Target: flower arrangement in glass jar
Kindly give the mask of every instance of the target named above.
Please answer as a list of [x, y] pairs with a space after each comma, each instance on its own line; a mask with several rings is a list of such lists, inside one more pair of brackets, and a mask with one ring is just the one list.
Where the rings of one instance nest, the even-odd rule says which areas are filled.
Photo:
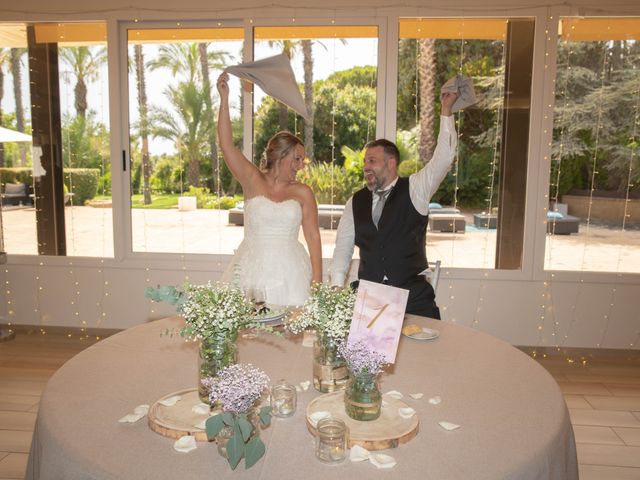
[[316, 339], [314, 347], [314, 356], [313, 373], [314, 387], [321, 392], [330, 392], [342, 389], [346, 386], [348, 375], [344, 361], [337, 349], [338, 345], [348, 334], [352, 318], [356, 295], [350, 287], [341, 288], [337, 289], [327, 284], [315, 284], [312, 288], [311, 294], [300, 311], [289, 320], [287, 327], [292, 333], [299, 333], [307, 329], [316, 329]]
[[206, 422], [206, 431], [209, 438], [217, 440], [219, 453], [226, 458], [232, 469], [236, 468], [242, 458], [245, 458], [245, 468], [250, 468], [265, 454], [265, 446], [259, 436], [260, 428], [269, 425], [271, 418], [271, 407], [267, 406], [257, 409], [256, 404], [267, 388], [269, 383], [269, 377], [261, 370], [249, 364], [236, 364], [225, 368], [218, 372], [218, 376], [203, 379], [202, 383], [209, 393], [209, 403], [218, 404], [222, 407], [222, 413], [209, 417]]
[[[221, 283], [209, 284], [199, 285], [185, 283], [180, 290], [172, 286], [145, 289], [145, 296], [155, 301], [165, 301], [176, 306], [176, 310], [185, 319], [185, 324], [179, 331], [180, 335], [200, 342], [199, 355], [199, 370], [200, 380], [207, 377], [215, 376], [219, 370], [236, 362], [236, 342], [238, 330], [242, 328], [264, 328], [254, 321], [255, 312], [253, 304], [247, 300], [243, 292], [234, 286]], [[203, 402], [207, 402], [208, 395], [199, 380], [199, 396]]]
[[379, 388], [378, 377], [387, 363], [383, 354], [372, 349], [363, 341], [349, 343], [345, 341], [339, 345], [338, 350], [345, 360], [350, 374], [349, 381], [345, 390], [345, 410], [349, 417], [362, 421], [376, 420], [380, 416], [381, 406], [381, 393]]

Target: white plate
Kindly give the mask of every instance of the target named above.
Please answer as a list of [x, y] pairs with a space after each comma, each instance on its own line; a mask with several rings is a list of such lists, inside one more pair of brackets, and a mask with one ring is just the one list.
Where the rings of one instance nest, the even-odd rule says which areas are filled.
[[274, 306], [275, 307], [270, 307], [270, 312], [263, 316], [255, 317], [253, 320], [259, 323], [268, 324], [273, 324], [282, 323], [281, 321], [287, 313], [287, 308], [278, 307]]
[[431, 329], [423, 326], [422, 332], [418, 332], [407, 336], [416, 340], [431, 340], [437, 338], [440, 334], [439, 330]]

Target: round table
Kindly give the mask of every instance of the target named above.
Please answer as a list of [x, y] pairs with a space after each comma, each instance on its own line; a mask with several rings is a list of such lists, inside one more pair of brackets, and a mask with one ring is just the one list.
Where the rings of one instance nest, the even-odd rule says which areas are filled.
[[[145, 419], [129, 425], [117, 421], [140, 404], [150, 404], [168, 393], [196, 386], [197, 346], [176, 336], [161, 335], [167, 330], [177, 329], [183, 324], [180, 318], [164, 319], [136, 326], [99, 342], [71, 359], [52, 377], [42, 395], [27, 470], [27, 479], [154, 479], [256, 478], [271, 479], [322, 479], [330, 477], [368, 479], [377, 474], [400, 479], [578, 479], [575, 441], [564, 399], [554, 379], [531, 358], [501, 340], [469, 328], [411, 315], [408, 321], [440, 330], [439, 338], [429, 341], [418, 341], [402, 337], [395, 366], [381, 377], [381, 391], [398, 390], [405, 395], [404, 401], [416, 410], [420, 420], [420, 432], [410, 443], [385, 451], [398, 461], [391, 471], [378, 471], [370, 462], [345, 462], [333, 468], [314, 459], [314, 439], [306, 429], [304, 412], [308, 403], [319, 394], [313, 388], [299, 393], [297, 414], [287, 419], [274, 418], [270, 427], [260, 433], [267, 447], [266, 455], [250, 470], [245, 470], [242, 462], [234, 472], [217, 452], [215, 444], [199, 443], [197, 449], [187, 454], [174, 451], [173, 441], [149, 430]], [[261, 366], [274, 382], [282, 378], [294, 384], [312, 379], [312, 348], [304, 347], [300, 336], [290, 338], [262, 335], [256, 338], [239, 340], [239, 362]], [[447, 431], [437, 424], [442, 420], [461, 425], [457, 430]], [[429, 404], [428, 398], [439, 395], [443, 401], [437, 405]], [[424, 393], [420, 400], [409, 398], [409, 393]]]

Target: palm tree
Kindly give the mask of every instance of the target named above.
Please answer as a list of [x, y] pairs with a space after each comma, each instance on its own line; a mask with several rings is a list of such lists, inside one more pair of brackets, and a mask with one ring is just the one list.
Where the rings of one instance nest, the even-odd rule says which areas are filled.
[[419, 156], [423, 163], [427, 162], [432, 156], [435, 148], [435, 134], [434, 130], [435, 124], [435, 84], [436, 66], [435, 61], [436, 57], [435, 44], [435, 39], [419, 39], [419, 53], [417, 65], [418, 69], [419, 85], [419, 121], [420, 129]]
[[[213, 172], [214, 190], [217, 189], [216, 181], [218, 168], [217, 149], [215, 142], [215, 133], [209, 74], [209, 69], [221, 69], [225, 66], [228, 53], [221, 51], [208, 51], [208, 43], [173, 43], [162, 45], [159, 49], [159, 56], [148, 64], [153, 69], [168, 68], [174, 76], [180, 74], [186, 77], [184, 84], [190, 88], [182, 87], [167, 90], [173, 95], [178, 91], [192, 93], [191, 88], [198, 88], [198, 81], [202, 86], [200, 93], [200, 97], [205, 105], [199, 113], [199, 121], [204, 125], [208, 125], [210, 129], [207, 135], [207, 143], [209, 147]], [[199, 156], [189, 154], [188, 179], [190, 185], [196, 186], [200, 184], [199, 173]], [[195, 96], [190, 99], [184, 99], [180, 102], [175, 100], [170, 101], [175, 107], [179, 105], [189, 105], [192, 112], [196, 112], [196, 107], [193, 103]], [[185, 114], [176, 108], [180, 115], [184, 118]]]
[[200, 42], [198, 48], [203, 90], [205, 102], [205, 114], [211, 127], [208, 137], [210, 160], [212, 168], [212, 186], [214, 192], [223, 193], [218, 191], [218, 184], [219, 168], [215, 129], [214, 126], [214, 119], [211, 96], [211, 84], [209, 75], [210, 63], [210, 58], [207, 51], [208, 43]]
[[310, 161], [314, 161], [314, 142], [313, 138], [314, 122], [313, 86], [313, 67], [312, 44], [312, 40], [301, 40], [303, 56], [304, 80], [304, 93], [305, 105], [309, 116], [309, 120], [305, 121], [304, 132], [305, 151]]
[[146, 206], [152, 203], [150, 187], [150, 180], [152, 172], [152, 167], [149, 154], [149, 144], [148, 140], [149, 132], [148, 109], [146, 89], [145, 70], [145, 66], [143, 52], [141, 43], [134, 46], [137, 92], [139, 115], [140, 119], [139, 130], [141, 140], [142, 154], [143, 184], [143, 201]]
[[[22, 62], [21, 58], [26, 52], [26, 48], [11, 48], [11, 69], [13, 81], [13, 86], [16, 109], [16, 126], [18, 131], [25, 132], [24, 110], [22, 98], [22, 91], [21, 70]], [[19, 143], [18, 146], [21, 166], [26, 166], [27, 162], [26, 155], [26, 149], [24, 143]]]
[[76, 78], [76, 84], [74, 88], [74, 92], [75, 108], [78, 115], [85, 116], [88, 107], [87, 100], [87, 82], [95, 81], [100, 71], [100, 67], [106, 62], [107, 56], [107, 52], [105, 47], [95, 48], [84, 46], [78, 47], [66, 47], [60, 49], [60, 55], [67, 64], [70, 65]]
[[153, 116], [154, 134], [174, 141], [180, 153], [187, 159], [187, 175], [188, 183], [192, 186], [198, 186], [200, 178], [199, 171], [201, 153], [204, 149], [209, 139], [209, 133], [212, 127], [205, 114], [205, 103], [204, 92], [193, 82], [186, 81], [167, 88], [165, 94], [173, 108], [175, 114], [164, 109], [156, 109]]
[[[10, 50], [5, 48], [0, 48], [0, 126], [2, 126], [2, 101], [4, 94], [4, 76], [3, 65], [9, 61], [10, 57]], [[5, 167], [4, 150], [4, 145], [0, 142], [0, 167]]]

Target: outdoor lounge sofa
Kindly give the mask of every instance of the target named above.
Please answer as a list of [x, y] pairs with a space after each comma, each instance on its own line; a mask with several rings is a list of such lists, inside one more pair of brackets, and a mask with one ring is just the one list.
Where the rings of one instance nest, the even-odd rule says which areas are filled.
[[564, 215], [561, 217], [548, 217], [547, 222], [547, 232], [558, 235], [568, 235], [572, 233], [579, 233], [580, 218], [570, 215]]
[[2, 205], [23, 205], [32, 204], [32, 200], [30, 197], [30, 186], [24, 183], [5, 183], [2, 194]]
[[[318, 204], [318, 219], [320, 228], [329, 229], [337, 229], [341, 217], [344, 210], [344, 205]], [[229, 224], [244, 226], [244, 215], [243, 204], [239, 203], [236, 207], [229, 210], [228, 219]]]
[[429, 227], [430, 231], [446, 232], [453, 233], [464, 233], [466, 228], [466, 220], [465, 216], [461, 214], [459, 209], [454, 207], [443, 207], [436, 203], [429, 203]]

